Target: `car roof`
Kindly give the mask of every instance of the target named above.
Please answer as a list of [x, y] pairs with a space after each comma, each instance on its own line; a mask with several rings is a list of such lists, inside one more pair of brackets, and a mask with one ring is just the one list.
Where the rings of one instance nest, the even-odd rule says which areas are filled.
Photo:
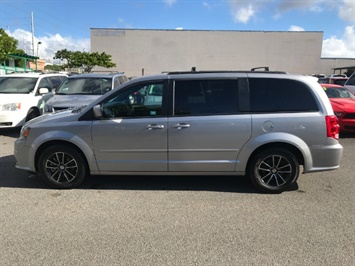
[[63, 76], [67, 77], [67, 75], [66, 74], [58, 73], [43, 73], [32, 72], [28, 73], [13, 73], [2, 76], [0, 77], [38, 77], [45, 76], [43, 77], [50, 76]]
[[117, 76], [125, 76], [124, 73], [87, 73], [83, 74], [78, 74], [70, 76], [69, 77], [70, 79], [77, 78], [111, 78]]

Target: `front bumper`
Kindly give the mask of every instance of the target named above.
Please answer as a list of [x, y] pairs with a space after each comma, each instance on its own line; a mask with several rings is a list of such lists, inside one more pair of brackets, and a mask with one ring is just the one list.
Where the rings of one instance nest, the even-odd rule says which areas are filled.
[[30, 146], [26, 146], [26, 140], [24, 139], [17, 139], [14, 144], [14, 155], [16, 159], [16, 163], [15, 167], [18, 169], [24, 170], [30, 172], [36, 172], [34, 159], [35, 157], [35, 153], [34, 149]]

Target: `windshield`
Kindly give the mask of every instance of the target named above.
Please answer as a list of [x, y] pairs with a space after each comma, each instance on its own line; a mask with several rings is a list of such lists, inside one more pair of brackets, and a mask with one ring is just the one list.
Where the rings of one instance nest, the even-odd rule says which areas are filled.
[[93, 95], [102, 95], [111, 90], [112, 86], [112, 80], [109, 78], [71, 78], [73, 79], [68, 78], [59, 88], [56, 93], [56, 94], [61, 95], [72, 95], [76, 94]]
[[331, 98], [348, 98], [355, 99], [355, 96], [346, 89], [344, 88], [336, 88], [328, 89], [330, 88], [325, 88], [325, 91], [328, 97]]
[[4, 77], [0, 77], [0, 93], [17, 94], [27, 94], [31, 93], [34, 89], [38, 78], [24, 77], [10, 77], [6, 76]]

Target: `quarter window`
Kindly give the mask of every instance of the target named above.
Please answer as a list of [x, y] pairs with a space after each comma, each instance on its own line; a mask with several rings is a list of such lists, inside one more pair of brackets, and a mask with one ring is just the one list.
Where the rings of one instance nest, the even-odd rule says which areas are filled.
[[174, 106], [174, 115], [206, 115], [229, 114], [234, 114], [238, 112], [237, 104], [238, 100], [237, 98], [238, 86], [237, 80], [192, 80], [182, 81], [178, 80], [175, 82], [174, 99], [175, 99]]
[[307, 112], [318, 111], [319, 109], [313, 95], [305, 84], [294, 80], [265, 78], [250, 78], [249, 81], [250, 92], [251, 108], [251, 112]]

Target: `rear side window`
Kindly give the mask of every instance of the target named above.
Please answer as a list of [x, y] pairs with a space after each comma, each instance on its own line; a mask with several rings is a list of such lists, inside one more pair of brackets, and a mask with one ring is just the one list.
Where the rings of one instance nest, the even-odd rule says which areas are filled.
[[237, 80], [179, 80], [175, 81], [174, 100], [174, 115], [206, 115], [229, 114], [233, 114], [237, 113], [238, 109], [237, 105], [238, 101], [237, 97], [238, 93], [238, 85]]
[[298, 81], [285, 79], [259, 78], [249, 78], [251, 112], [307, 112], [318, 111], [319, 109], [316, 101], [308, 86]]

